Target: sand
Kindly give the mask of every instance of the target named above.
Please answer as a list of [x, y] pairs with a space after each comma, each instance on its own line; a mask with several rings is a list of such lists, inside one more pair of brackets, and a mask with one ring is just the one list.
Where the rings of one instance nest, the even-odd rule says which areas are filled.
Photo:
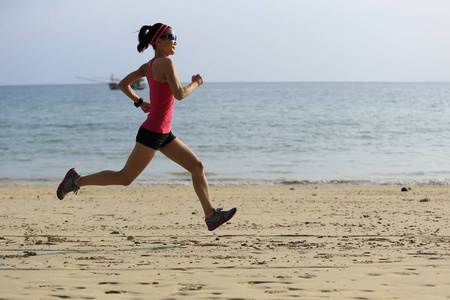
[[292, 298], [315, 299], [450, 299], [450, 187], [414, 186], [404, 193], [399, 186], [291, 186], [266, 187], [211, 187], [215, 207], [238, 208], [236, 216], [228, 223], [212, 232], [206, 230], [200, 205], [191, 187], [85, 187], [76, 195], [70, 194], [62, 202], [56, 198], [55, 187], [0, 187], [0, 299], [288, 299]]

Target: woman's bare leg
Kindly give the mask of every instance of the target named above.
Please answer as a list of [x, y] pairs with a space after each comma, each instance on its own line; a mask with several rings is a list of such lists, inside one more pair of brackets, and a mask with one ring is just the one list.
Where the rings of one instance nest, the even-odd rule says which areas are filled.
[[205, 214], [206, 215], [210, 214], [213, 208], [210, 198], [209, 190], [209, 186], [206, 177], [204, 173], [204, 167], [202, 162], [198, 158], [192, 150], [177, 138], [164, 147], [159, 149], [164, 155], [184, 168], [191, 173], [194, 189], [200, 201]]
[[135, 147], [128, 159], [124, 167], [121, 171], [115, 171], [107, 170], [97, 173], [81, 177], [77, 183], [78, 187], [89, 185], [122, 185], [126, 186], [131, 184], [141, 173], [147, 166], [153, 158], [156, 153], [156, 150], [145, 146], [139, 143], [136, 143]]

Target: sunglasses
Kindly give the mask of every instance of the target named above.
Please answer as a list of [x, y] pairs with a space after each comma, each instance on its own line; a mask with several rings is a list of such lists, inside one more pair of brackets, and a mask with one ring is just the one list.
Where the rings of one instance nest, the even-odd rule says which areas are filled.
[[166, 34], [168, 35], [163, 35], [159, 38], [166, 38], [166, 37], [170, 39], [171, 40], [175, 40], [175, 41], [177, 40], [177, 36], [174, 34]]

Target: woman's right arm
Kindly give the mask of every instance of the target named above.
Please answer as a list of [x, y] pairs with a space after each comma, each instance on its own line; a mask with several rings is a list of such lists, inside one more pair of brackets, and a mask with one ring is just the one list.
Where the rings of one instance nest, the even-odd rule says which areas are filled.
[[162, 65], [162, 69], [164, 73], [166, 79], [174, 95], [177, 100], [181, 100], [185, 98], [191, 94], [196, 88], [203, 84], [203, 79], [199, 74], [192, 76], [191, 83], [183, 88], [180, 82], [172, 59], [166, 58]]

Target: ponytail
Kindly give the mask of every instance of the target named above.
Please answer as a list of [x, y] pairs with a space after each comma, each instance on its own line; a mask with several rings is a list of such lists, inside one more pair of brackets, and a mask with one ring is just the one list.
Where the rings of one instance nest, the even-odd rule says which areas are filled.
[[149, 34], [148, 34], [151, 30], [152, 26], [149, 26], [143, 25], [139, 32], [138, 39], [139, 43], [137, 47], [138, 52], [142, 52], [146, 49], [148, 48], [150, 41]]

